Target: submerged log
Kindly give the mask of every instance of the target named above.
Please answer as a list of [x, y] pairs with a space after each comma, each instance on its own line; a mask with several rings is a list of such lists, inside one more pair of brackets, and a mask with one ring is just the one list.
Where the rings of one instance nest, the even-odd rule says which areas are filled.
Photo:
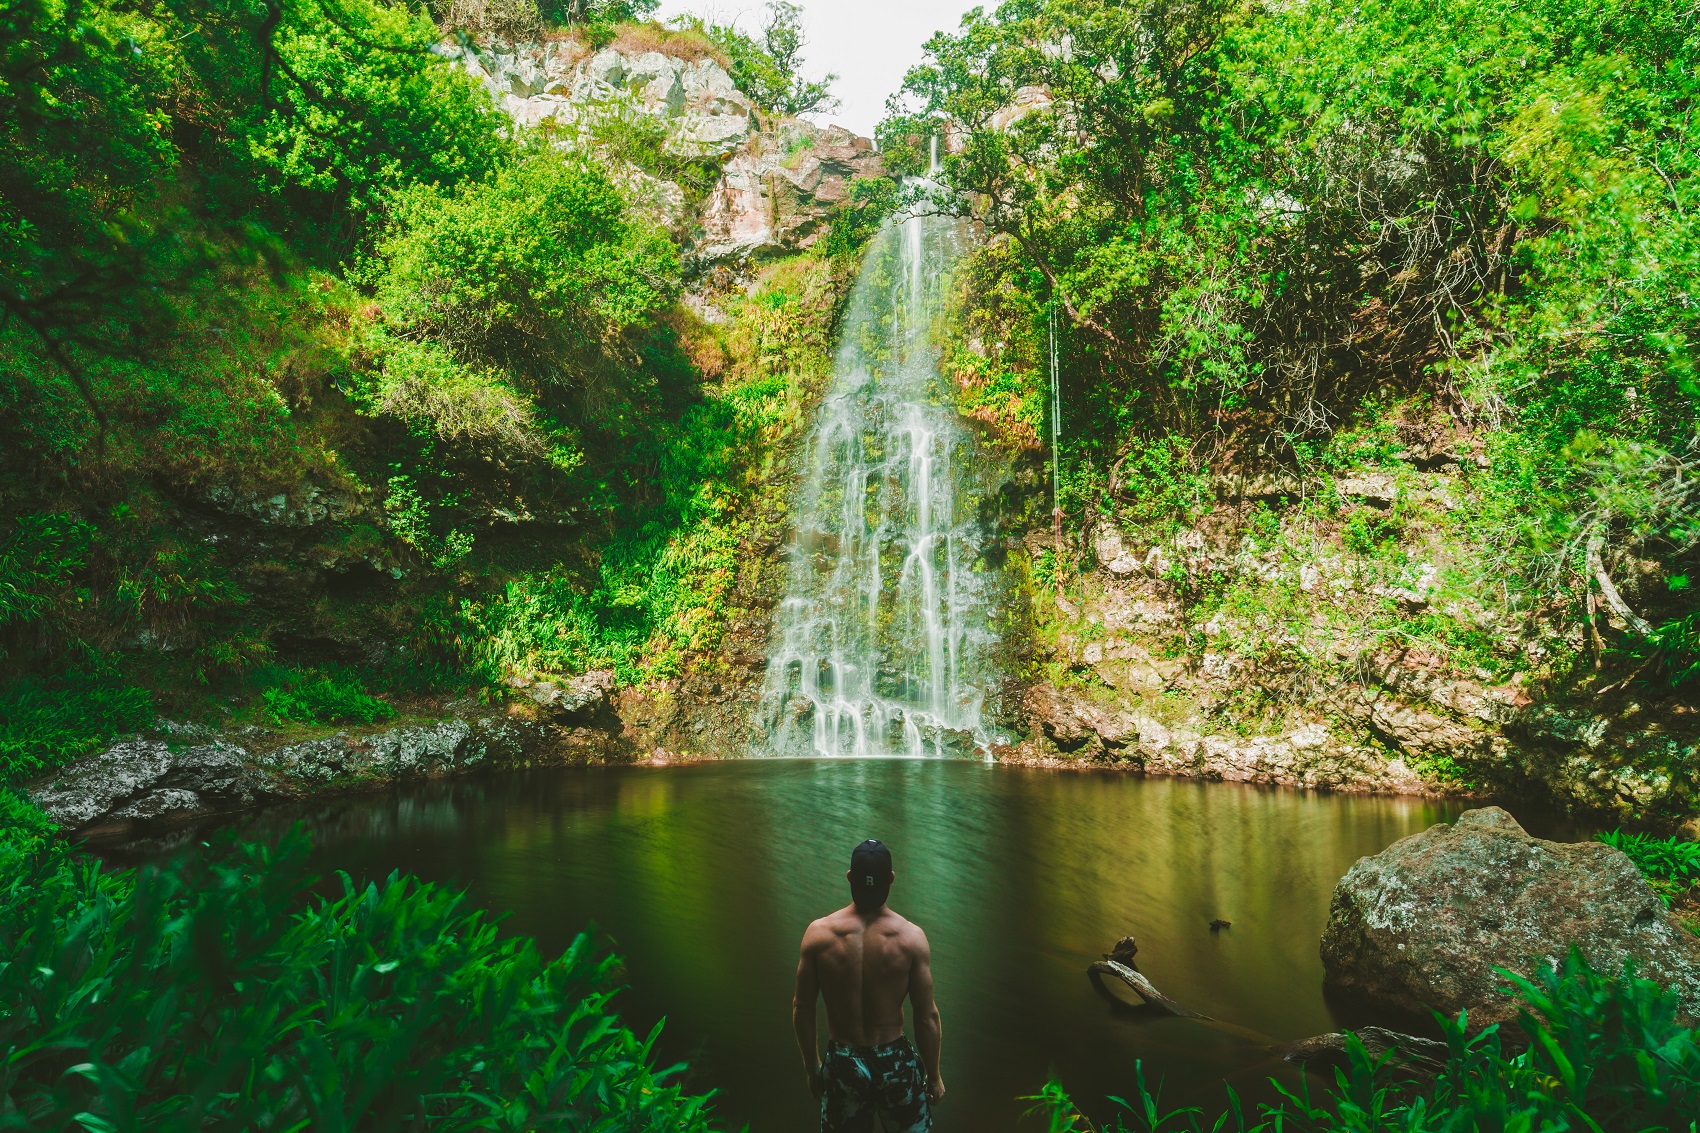
[[1188, 1009], [1158, 991], [1144, 975], [1127, 965], [1111, 959], [1092, 962], [1088, 971], [1096, 986], [1102, 991], [1118, 1001], [1133, 1007], [1151, 1007], [1172, 1015], [1185, 1018], [1204, 1019], [1208, 1017]]
[[[1369, 1026], [1353, 1031], [1374, 1061], [1392, 1051], [1394, 1064], [1427, 1079], [1438, 1076], [1445, 1067], [1450, 1051], [1445, 1043], [1392, 1031], [1381, 1027]], [[1311, 1069], [1346, 1069], [1349, 1064], [1346, 1033], [1336, 1032], [1316, 1036], [1275, 1048], [1285, 1062], [1302, 1064]]]

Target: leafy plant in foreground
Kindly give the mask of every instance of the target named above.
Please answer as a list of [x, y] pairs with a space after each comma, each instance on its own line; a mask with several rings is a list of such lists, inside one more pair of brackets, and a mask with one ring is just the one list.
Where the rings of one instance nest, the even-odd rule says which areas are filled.
[[1338, 1131], [1559, 1130], [1696, 1130], [1700, 1102], [1700, 1044], [1694, 1030], [1676, 1022], [1677, 997], [1626, 968], [1619, 977], [1601, 976], [1574, 949], [1561, 968], [1545, 967], [1528, 979], [1503, 971], [1521, 1005], [1519, 1024], [1530, 1041], [1524, 1052], [1511, 1055], [1496, 1024], [1471, 1037], [1465, 1013], [1451, 1020], [1438, 1017], [1450, 1051], [1445, 1067], [1431, 1088], [1419, 1088], [1391, 1055], [1373, 1059], [1355, 1035], [1347, 1039], [1348, 1064], [1320, 1102], [1313, 1102], [1306, 1087], [1281, 1090], [1282, 1099], [1249, 1116], [1230, 1088], [1226, 1113], [1209, 1123], [1200, 1108], [1164, 1110], [1136, 1066], [1139, 1093], [1136, 1104], [1113, 1098], [1123, 1111], [1111, 1124], [1096, 1124], [1080, 1112], [1055, 1080], [1032, 1099], [1054, 1133], [1133, 1133], [1290, 1130], [1300, 1133], [1334, 1133]]
[[340, 896], [303, 898], [317, 881], [306, 870], [306, 840], [296, 833], [275, 849], [227, 842], [161, 867], [119, 872], [71, 852], [62, 844], [0, 839], [0, 1026], [0, 1129], [167, 1133], [209, 1129], [707, 1131], [707, 1097], [687, 1095], [651, 1064], [656, 1032], [640, 1039], [608, 1011], [614, 962], [580, 936], [560, 958], [546, 960], [528, 937], [505, 937], [457, 894], [396, 875], [361, 888], [344, 877]]

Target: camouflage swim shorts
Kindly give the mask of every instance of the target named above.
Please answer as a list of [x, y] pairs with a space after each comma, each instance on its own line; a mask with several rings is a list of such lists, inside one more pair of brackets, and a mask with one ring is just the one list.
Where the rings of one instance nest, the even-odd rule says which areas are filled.
[[829, 1044], [821, 1065], [822, 1085], [821, 1133], [870, 1133], [882, 1127], [888, 1133], [931, 1133], [932, 1127], [925, 1078], [916, 1049], [905, 1036], [890, 1043], [873, 1047], [854, 1047], [835, 1041]]

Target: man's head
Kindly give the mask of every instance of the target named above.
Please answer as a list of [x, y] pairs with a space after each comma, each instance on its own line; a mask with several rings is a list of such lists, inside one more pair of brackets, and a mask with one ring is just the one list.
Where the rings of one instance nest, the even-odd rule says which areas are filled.
[[874, 839], [868, 839], [858, 845], [852, 852], [850, 868], [846, 876], [850, 883], [853, 901], [860, 913], [876, 913], [886, 902], [894, 876], [891, 853], [884, 844]]

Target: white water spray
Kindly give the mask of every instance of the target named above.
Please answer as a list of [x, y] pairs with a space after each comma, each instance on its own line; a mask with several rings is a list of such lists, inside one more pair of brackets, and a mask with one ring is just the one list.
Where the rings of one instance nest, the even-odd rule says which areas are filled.
[[915, 216], [884, 229], [868, 252], [844, 319], [833, 385], [809, 444], [789, 556], [789, 588], [775, 615], [762, 709], [773, 753], [839, 756], [970, 754], [987, 743], [981, 716], [989, 670], [983, 655], [994, 638], [987, 624], [974, 440], [954, 411], [952, 390], [940, 373], [932, 332], [948, 273], [964, 247], [961, 225], [941, 217]]

